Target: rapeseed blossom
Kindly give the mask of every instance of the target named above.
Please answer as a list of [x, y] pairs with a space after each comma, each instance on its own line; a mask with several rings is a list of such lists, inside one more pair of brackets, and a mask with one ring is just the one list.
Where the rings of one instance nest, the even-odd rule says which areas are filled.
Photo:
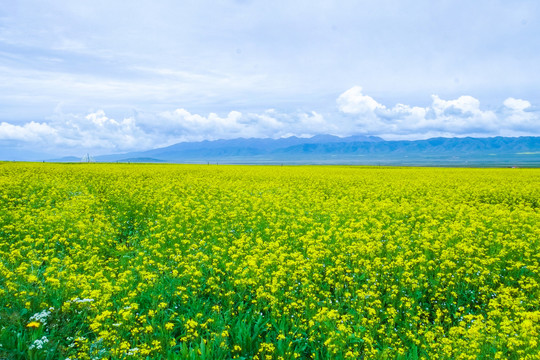
[[17, 358], [21, 352], [34, 358], [83, 359], [209, 358], [294, 359], [374, 359], [397, 358], [452, 359], [498, 358], [532, 359], [540, 357], [540, 186], [540, 172], [536, 169], [443, 169], [365, 167], [259, 167], [239, 166], [1, 163], [0, 168], [0, 344], [0, 358]]

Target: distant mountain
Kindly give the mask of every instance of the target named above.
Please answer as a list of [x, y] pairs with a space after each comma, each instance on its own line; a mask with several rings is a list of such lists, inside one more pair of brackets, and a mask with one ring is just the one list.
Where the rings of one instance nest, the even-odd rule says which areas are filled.
[[374, 142], [383, 142], [384, 140], [378, 137], [372, 136], [354, 136], [341, 138], [336, 136], [328, 135], [319, 135], [309, 138], [290, 137], [277, 139], [265, 138], [241, 138], [226, 140], [221, 140], [194, 142], [184, 142], [161, 148], [140, 152], [134, 152], [123, 154], [99, 156], [95, 158], [98, 161], [104, 161], [115, 162], [127, 158], [147, 157], [172, 162], [188, 162], [193, 161], [200, 162], [204, 160], [212, 161], [218, 159], [233, 157], [247, 157], [267, 155], [292, 146], [307, 144], [321, 144], [363, 142], [369, 143]]
[[58, 158], [45, 160], [48, 162], [81, 162], [82, 160], [82, 158], [81, 157], [69, 156]]
[[455, 166], [533, 166], [540, 167], [540, 137], [444, 138], [434, 138], [425, 140], [405, 141], [386, 141], [378, 137], [364, 136], [339, 137], [330, 135], [320, 135], [310, 138], [291, 137], [278, 139], [237, 138], [239, 139], [178, 143], [167, 147], [138, 152], [100, 156], [94, 157], [97, 162], [157, 162], [190, 163], [253, 164], [345, 164]]
[[475, 138], [469, 137], [465, 138], [434, 138], [425, 140], [407, 141], [353, 142], [347, 142], [296, 145], [275, 151], [275, 155], [281, 155], [292, 158], [301, 153], [304, 162], [321, 163], [335, 163], [393, 165], [458, 166], [523, 166], [540, 167], [540, 137], [521, 137], [513, 138], [509, 137]]
[[366, 154], [389, 154], [422, 153], [427, 154], [431, 153], [470, 154], [481, 154], [487, 152], [494, 152], [500, 154], [509, 154], [523, 152], [534, 152], [540, 150], [540, 137], [523, 137], [515, 138], [505, 137], [483, 138], [468, 138], [433, 138], [425, 140], [407, 141], [385, 141], [368, 143], [362, 142], [345, 142], [310, 144], [298, 145], [280, 149], [282, 152], [295, 153], [300, 152], [314, 154], [326, 154], [330, 153], [339, 154], [347, 153]]

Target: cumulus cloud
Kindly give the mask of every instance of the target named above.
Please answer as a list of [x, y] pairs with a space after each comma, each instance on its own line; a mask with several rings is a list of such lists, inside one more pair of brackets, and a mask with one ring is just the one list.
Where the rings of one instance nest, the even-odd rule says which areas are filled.
[[47, 124], [43, 123], [32, 122], [21, 125], [14, 125], [3, 121], [0, 125], [0, 140], [17, 140], [29, 142], [37, 141], [43, 138], [56, 138], [57, 133], [55, 129]]
[[316, 135], [322, 131], [330, 130], [333, 126], [329, 124], [321, 114], [314, 112], [306, 113], [302, 112], [289, 114], [270, 109], [260, 113], [244, 113], [237, 111], [231, 111], [225, 117], [212, 113], [206, 116], [191, 113], [184, 109], [178, 109], [160, 113], [152, 120], [159, 123], [161, 128], [166, 128], [168, 132], [185, 141], [224, 139], [236, 138], [265, 137], [277, 138], [291, 135], [304, 136]]
[[355, 86], [350, 89], [346, 91], [338, 97], [337, 102], [339, 110], [344, 113], [351, 114], [364, 114], [364, 115], [373, 113], [377, 108], [385, 108], [371, 97], [362, 94], [362, 87], [358, 86]]
[[506, 108], [517, 111], [522, 111], [532, 106], [530, 102], [525, 100], [517, 99], [510, 97], [511, 98], [507, 98], [503, 103]]
[[146, 139], [144, 132], [138, 127], [134, 118], [125, 118], [120, 121], [107, 117], [104, 111], [99, 110], [83, 116], [74, 114], [67, 114], [57, 113], [46, 122], [39, 123], [31, 122], [21, 125], [15, 125], [4, 122], [0, 124], [0, 140], [18, 141], [24, 143], [31, 144], [33, 148], [38, 148], [52, 152], [65, 153], [79, 153], [90, 149], [105, 152], [111, 152], [134, 149], [140, 146], [151, 146], [153, 142]]
[[337, 100], [337, 105], [340, 112], [354, 122], [353, 128], [358, 132], [377, 135], [390, 139], [406, 138], [411, 139], [426, 138], [436, 136], [504, 136], [540, 135], [540, 115], [536, 112], [530, 111], [531, 105], [529, 101], [511, 98], [505, 100], [502, 108], [496, 111], [487, 109], [482, 109], [479, 100], [471, 96], [461, 96], [456, 99], [445, 100], [436, 95], [432, 96], [431, 106], [421, 107], [399, 104], [389, 107], [379, 103], [371, 97], [363, 94], [361, 87], [355, 86], [339, 96]]
[[62, 153], [79, 154], [91, 151], [96, 154], [141, 150], [170, 145], [178, 142], [257, 137], [269, 137], [276, 138], [295, 135], [300, 136], [312, 136], [322, 132], [329, 132], [336, 127], [328, 123], [322, 115], [316, 112], [287, 114], [272, 109], [259, 113], [242, 113], [238, 111], [232, 111], [225, 115], [212, 114], [204, 115], [191, 113], [184, 108], [161, 112], [154, 114], [140, 113], [135, 116], [118, 119], [111, 118], [102, 109], [84, 115], [74, 114], [64, 114], [60, 110], [45, 123], [32, 122], [22, 125], [15, 125], [4, 122], [0, 124], [0, 140], [14, 140], [28, 143], [45, 148], [50, 152], [61, 150]]
[[361, 87], [355, 86], [337, 97], [337, 112], [322, 114], [314, 111], [286, 113], [271, 109], [261, 112], [247, 113], [232, 111], [225, 114], [199, 114], [180, 108], [154, 113], [142, 113], [120, 119], [116, 119], [99, 110], [84, 114], [63, 114], [60, 108], [45, 122], [30, 122], [18, 125], [5, 122], [0, 123], [0, 141], [16, 141], [62, 154], [81, 154], [89, 151], [96, 154], [142, 150], [170, 145], [178, 142], [255, 137], [262, 138], [277, 138], [291, 136], [305, 137], [320, 134], [329, 134], [344, 136], [361, 134], [381, 136], [386, 139], [419, 139], [440, 136], [507, 136], [540, 135], [540, 116], [529, 101], [508, 97], [498, 109], [483, 109], [479, 100], [469, 95], [447, 100], [433, 94], [430, 106], [423, 107], [400, 104], [388, 106], [363, 93]]
[[[138, 127], [134, 118], [130, 117], [120, 120], [116, 120], [108, 117], [102, 109], [83, 116], [75, 114], [56, 114], [51, 119], [50, 126], [54, 127], [58, 136], [56, 140], [56, 145], [60, 147], [68, 147], [72, 149], [106, 149], [110, 151], [120, 151], [150, 144], [144, 137], [144, 132]], [[46, 138], [41, 139], [46, 142]]]
[[513, 131], [520, 132], [527, 132], [531, 134], [538, 134], [540, 126], [540, 117], [538, 113], [531, 110], [531, 104], [529, 101], [512, 98], [508, 98], [503, 102], [504, 106], [502, 113], [506, 121]]
[[431, 107], [428, 112], [428, 120], [431, 121], [431, 128], [447, 132], [452, 132], [458, 135], [487, 133], [487, 134], [496, 132], [499, 127], [497, 115], [493, 111], [480, 109], [480, 101], [471, 96], [461, 96], [454, 100], [443, 100], [433, 94]]

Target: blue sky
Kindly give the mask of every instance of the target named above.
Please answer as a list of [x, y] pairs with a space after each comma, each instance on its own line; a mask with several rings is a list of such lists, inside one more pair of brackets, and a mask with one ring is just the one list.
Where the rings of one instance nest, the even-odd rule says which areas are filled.
[[141, 1], [95, 1], [5, 0], [0, 8], [0, 144], [2, 157], [15, 150], [65, 155], [98, 154], [153, 148], [178, 142], [220, 138], [306, 136], [327, 133], [343, 136], [357, 134], [377, 135], [387, 139], [419, 139], [437, 136], [507, 136], [540, 135], [540, 3], [536, 1], [389, 1], [257, 1], [253, 0]]

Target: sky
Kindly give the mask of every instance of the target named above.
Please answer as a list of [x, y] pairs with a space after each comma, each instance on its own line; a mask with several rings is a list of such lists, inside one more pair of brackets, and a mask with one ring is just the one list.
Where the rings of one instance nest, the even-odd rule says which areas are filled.
[[3, 0], [0, 10], [0, 157], [8, 160], [31, 155], [97, 155], [155, 148], [179, 142], [250, 137], [312, 136], [317, 134], [348, 135], [376, 135], [388, 140], [444, 137], [539, 136], [540, 128], [540, 1], [388, 0], [291, 0], [287, 1], [237, 0], [163, 0], [122, 2], [118, 1]]

